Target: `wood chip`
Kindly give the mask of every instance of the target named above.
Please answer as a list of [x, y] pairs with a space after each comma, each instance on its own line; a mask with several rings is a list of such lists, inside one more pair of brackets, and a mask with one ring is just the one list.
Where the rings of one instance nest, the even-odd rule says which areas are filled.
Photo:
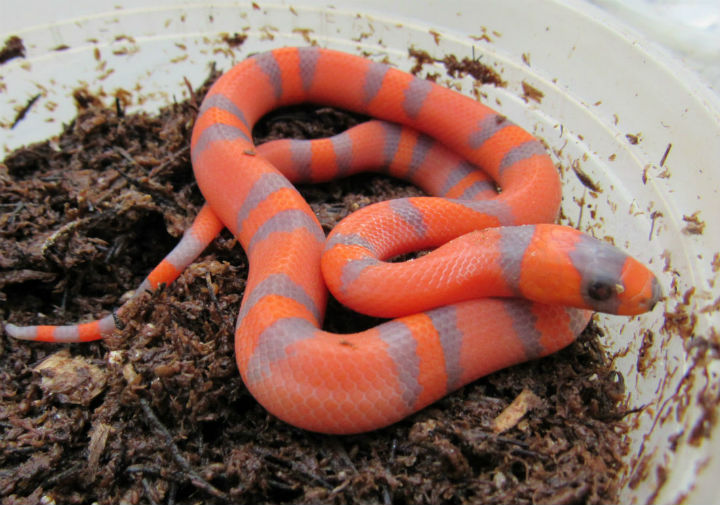
[[90, 441], [88, 445], [88, 467], [89, 471], [94, 473], [97, 469], [100, 458], [106, 446], [107, 440], [112, 428], [110, 425], [100, 422], [101, 423], [94, 424], [91, 430]]
[[88, 405], [90, 401], [102, 392], [106, 383], [106, 372], [97, 366], [89, 362], [82, 356], [72, 357], [67, 349], [62, 350], [48, 357], [35, 367], [34, 371], [42, 376], [40, 387], [47, 394], [54, 394], [61, 403]]
[[524, 389], [513, 401], [513, 402], [507, 407], [493, 420], [492, 427], [494, 433], [499, 434], [504, 432], [514, 427], [529, 411], [542, 405], [542, 400], [530, 390]]

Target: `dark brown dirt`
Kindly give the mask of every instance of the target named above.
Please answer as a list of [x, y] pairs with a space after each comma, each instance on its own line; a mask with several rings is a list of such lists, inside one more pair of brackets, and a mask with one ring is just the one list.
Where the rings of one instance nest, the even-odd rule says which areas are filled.
[[[173, 285], [133, 301], [115, 336], [99, 343], [69, 346], [16, 342], [0, 331], [0, 501], [5, 504], [35, 504], [45, 496], [57, 503], [396, 503], [614, 503], [625, 448], [621, 406], [623, 378], [611, 370], [600, 344], [602, 337], [593, 325], [572, 346], [554, 356], [496, 373], [464, 388], [423, 411], [386, 429], [360, 436], [324, 436], [295, 429], [273, 418], [249, 396], [234, 365], [232, 333], [244, 286], [247, 267], [245, 255], [226, 231]], [[191, 100], [168, 107], [155, 116], [123, 113], [120, 106], [108, 110], [86, 92], [77, 92], [78, 116], [59, 137], [11, 153], [0, 166], [0, 320], [18, 323], [61, 323], [102, 316], [116, 306], [172, 247], [203, 202], [193, 181], [188, 148], [191, 128], [205, 85]], [[351, 209], [389, 197], [419, 193], [412, 187], [378, 176], [365, 176], [301, 189], [327, 229]], [[300, 107], [275, 113], [255, 129], [258, 142], [284, 135], [306, 138], [326, 136], [357, 122], [357, 117], [325, 108]], [[493, 420], [525, 389], [539, 399], [521, 421], [499, 435], [493, 431]], [[375, 321], [351, 313], [331, 303], [326, 328], [342, 332], [370, 326]]]

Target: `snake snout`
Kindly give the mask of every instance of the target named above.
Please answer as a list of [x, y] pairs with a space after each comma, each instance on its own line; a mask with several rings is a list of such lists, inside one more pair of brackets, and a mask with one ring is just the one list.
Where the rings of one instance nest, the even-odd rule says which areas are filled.
[[663, 293], [657, 277], [646, 267], [631, 257], [628, 258], [622, 271], [621, 280], [624, 291], [619, 294], [619, 305], [617, 313], [625, 315], [633, 315], [651, 311], [655, 306], [663, 297]]

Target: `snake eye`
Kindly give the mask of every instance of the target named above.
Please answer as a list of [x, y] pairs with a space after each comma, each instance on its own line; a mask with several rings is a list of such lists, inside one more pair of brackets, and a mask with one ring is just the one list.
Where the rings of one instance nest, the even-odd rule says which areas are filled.
[[605, 301], [611, 298], [616, 292], [614, 284], [609, 283], [601, 281], [595, 281], [589, 286], [588, 290], [588, 294], [593, 300], [598, 301]]

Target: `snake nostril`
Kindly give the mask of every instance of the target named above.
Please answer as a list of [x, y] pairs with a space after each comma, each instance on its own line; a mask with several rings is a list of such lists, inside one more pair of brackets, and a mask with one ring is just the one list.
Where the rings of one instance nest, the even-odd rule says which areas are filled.
[[594, 281], [588, 288], [588, 294], [590, 298], [596, 301], [605, 301], [609, 299], [613, 296], [615, 292], [615, 288], [614, 284], [609, 283], [601, 281]]

